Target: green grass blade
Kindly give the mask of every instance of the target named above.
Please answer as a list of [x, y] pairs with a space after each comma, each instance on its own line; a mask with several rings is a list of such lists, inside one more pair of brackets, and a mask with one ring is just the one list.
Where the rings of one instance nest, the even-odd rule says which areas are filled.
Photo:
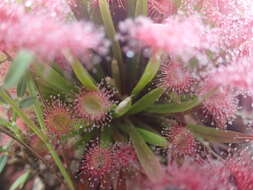
[[187, 111], [201, 104], [201, 101], [199, 101], [198, 97], [196, 97], [192, 99], [184, 102], [182, 102], [179, 104], [175, 103], [165, 104], [155, 104], [149, 107], [149, 109], [147, 109], [147, 112], [156, 113], [165, 114], [174, 113], [178, 113]]
[[125, 125], [121, 127], [124, 131], [128, 133], [133, 144], [135, 150], [137, 154], [138, 160], [139, 158], [140, 163], [144, 170], [146, 174], [152, 182], [156, 182], [161, 180], [164, 176], [164, 172], [160, 164], [158, 159], [147, 145], [142, 137], [135, 127], [134, 127], [130, 122]]
[[19, 51], [17, 55], [13, 61], [8, 71], [4, 81], [4, 88], [10, 88], [15, 86], [24, 75], [27, 70], [29, 66], [33, 61], [34, 59], [34, 54], [26, 50], [21, 50], [23, 51]]
[[120, 64], [122, 64], [122, 57], [120, 45], [118, 41], [118, 40], [115, 39], [116, 35], [116, 32], [112, 18], [111, 12], [109, 6], [109, 4], [107, 0], [99, 0], [99, 5], [100, 11], [104, 25], [106, 32], [106, 33], [109, 38], [113, 43], [112, 44], [112, 49], [114, 57], [115, 57]]
[[159, 56], [155, 55], [150, 59], [150, 60], [145, 69], [143, 75], [142, 73], [141, 79], [140, 79], [135, 87], [132, 92], [132, 95], [136, 95], [150, 82], [151, 82], [156, 75], [160, 67], [160, 65]]
[[115, 109], [114, 113], [115, 117], [119, 117], [124, 115], [124, 114], [128, 112], [128, 111], [131, 107], [132, 103], [132, 98], [130, 97], [126, 97], [128, 98], [125, 98], [122, 102], [121, 101]]
[[74, 72], [76, 76], [86, 89], [92, 90], [96, 90], [98, 89], [95, 83], [93, 78], [92, 78], [88, 72], [83, 66], [77, 59], [75, 59], [73, 60], [71, 65]]
[[10, 186], [9, 190], [13, 190], [22, 189], [25, 183], [26, 183], [30, 176], [30, 171], [28, 171], [24, 173], [16, 179], [14, 183]]
[[164, 89], [162, 88], [157, 88], [148, 93], [139, 100], [134, 104], [133, 105], [130, 109], [128, 113], [131, 114], [135, 114], [139, 112], [143, 111], [151, 105], [157, 100], [158, 100], [163, 93], [164, 93]]
[[251, 142], [253, 139], [253, 134], [246, 134], [229, 130], [225, 130], [214, 128], [208, 127], [201, 125], [188, 124], [187, 127], [195, 136], [200, 137], [210, 142], [223, 143], [239, 143], [246, 142], [250, 140]]
[[136, 16], [147, 16], [148, 10], [148, 0], [137, 0], [136, 4], [135, 15]]
[[153, 145], [165, 147], [168, 146], [168, 143], [165, 137], [163, 137], [153, 132], [149, 131], [145, 129], [139, 128], [137, 128], [138, 131], [141, 135], [144, 140], [148, 143]]

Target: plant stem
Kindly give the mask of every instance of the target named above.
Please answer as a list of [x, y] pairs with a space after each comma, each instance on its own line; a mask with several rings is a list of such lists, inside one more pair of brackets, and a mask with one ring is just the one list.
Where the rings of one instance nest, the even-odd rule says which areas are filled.
[[99, 0], [99, 5], [100, 11], [104, 25], [105, 29], [107, 35], [113, 43], [112, 45], [112, 49], [114, 56], [121, 65], [122, 63], [122, 57], [120, 45], [118, 40], [115, 39], [116, 35], [116, 32], [113, 21], [107, 0]]

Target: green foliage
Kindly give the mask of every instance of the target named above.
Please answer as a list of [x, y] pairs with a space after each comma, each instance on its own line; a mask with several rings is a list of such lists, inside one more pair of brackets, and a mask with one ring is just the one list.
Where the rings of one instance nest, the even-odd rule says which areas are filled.
[[2, 173], [7, 163], [8, 159], [8, 155], [4, 154], [3, 153], [0, 157], [0, 175]]
[[10, 88], [15, 86], [24, 75], [30, 65], [33, 61], [34, 60], [34, 56], [32, 52], [25, 50], [21, 50], [23, 51], [18, 52], [17, 56], [16, 56], [11, 65], [5, 78], [4, 83], [4, 88]]
[[137, 0], [136, 3], [135, 16], [141, 16], [139, 15], [143, 16], [147, 16], [148, 8], [148, 0]]
[[153, 90], [145, 95], [134, 104], [133, 105], [130, 109], [128, 113], [131, 114], [135, 114], [139, 112], [144, 111], [157, 100], [159, 99], [162, 94], [163, 94], [164, 90], [163, 88], [157, 88]]
[[134, 17], [135, 16], [136, 4], [137, 0], [129, 0], [127, 1], [128, 5], [128, 16], [130, 17]]
[[208, 127], [201, 125], [196, 125], [190, 124], [186, 127], [196, 136], [202, 138], [205, 140], [212, 142], [221, 143], [238, 143], [245, 142], [249, 140], [253, 140], [253, 135], [245, 134], [233, 131], [228, 130], [224, 130], [215, 128]]
[[116, 117], [119, 117], [123, 115], [128, 112], [129, 108], [130, 109], [132, 105], [132, 98], [130, 97], [128, 97], [126, 98], [118, 104], [116, 108], [115, 109], [114, 113]]
[[71, 62], [71, 65], [73, 70], [75, 74], [79, 80], [83, 85], [86, 89], [93, 90], [97, 90], [97, 87], [95, 83], [93, 78], [92, 78], [88, 72], [81, 64], [77, 59], [73, 58]]
[[22, 108], [26, 108], [31, 106], [35, 103], [36, 99], [36, 97], [32, 96], [28, 96], [30, 97], [27, 97], [23, 99], [19, 102], [19, 107]]
[[122, 57], [121, 50], [119, 42], [115, 39], [116, 35], [116, 31], [114, 25], [110, 10], [109, 5], [107, 0], [99, 0], [99, 5], [100, 11], [104, 25], [106, 32], [107, 35], [111, 40], [113, 42], [112, 47], [113, 54], [116, 59], [119, 63], [122, 63]]
[[181, 102], [180, 104], [176, 103], [164, 104], [155, 104], [149, 107], [146, 111], [148, 112], [164, 114], [178, 113], [183, 112], [190, 110], [195, 107], [201, 104], [201, 102], [198, 97], [193, 97], [195, 98], [185, 101]]
[[140, 79], [135, 87], [132, 92], [132, 95], [136, 95], [150, 82], [151, 82], [156, 75], [160, 67], [160, 62], [159, 57], [158, 55], [154, 55], [150, 60], [145, 69]]
[[62, 93], [66, 94], [70, 94], [72, 92], [76, 90], [74, 84], [68, 80], [54, 69], [50, 66], [46, 64], [34, 64], [33, 67], [33, 73], [34, 77], [38, 83], [46, 86], [52, 89], [52, 93], [55, 90], [57, 90]]
[[30, 171], [27, 171], [24, 173], [16, 179], [14, 183], [13, 183], [9, 189], [9, 190], [13, 190], [22, 189], [25, 184], [29, 178], [30, 176]]
[[168, 143], [165, 137], [163, 137], [153, 132], [149, 131], [145, 129], [139, 128], [137, 128], [138, 131], [142, 137], [145, 141], [146, 142], [150, 144], [164, 147], [168, 146]]
[[128, 133], [129, 135], [135, 150], [138, 158], [143, 169], [151, 181], [156, 182], [163, 178], [164, 174], [163, 170], [160, 164], [158, 159], [154, 154], [150, 148], [148, 147], [143, 138], [136, 128], [129, 122], [126, 124], [121, 126], [121, 129]]
[[25, 93], [27, 86], [27, 78], [25, 74], [20, 80], [18, 83], [17, 88], [17, 95], [18, 97], [22, 97], [26, 94]]

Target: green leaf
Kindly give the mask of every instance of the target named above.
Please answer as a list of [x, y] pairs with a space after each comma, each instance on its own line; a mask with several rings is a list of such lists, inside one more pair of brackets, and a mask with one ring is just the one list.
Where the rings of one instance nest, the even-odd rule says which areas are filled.
[[128, 97], [123, 100], [123, 101], [118, 104], [118, 105], [115, 109], [114, 113], [116, 117], [119, 117], [123, 115], [128, 112], [128, 111], [131, 107], [132, 103], [132, 98], [130, 97]]
[[147, 16], [148, 8], [148, 0], [137, 0], [136, 4], [135, 15], [136, 16], [141, 16], [139, 15], [146, 16]]
[[157, 134], [152, 132], [145, 129], [139, 128], [137, 128], [138, 132], [140, 133], [142, 137], [147, 143], [159, 146], [168, 146], [168, 143], [165, 137], [163, 137]]
[[[182, 2], [182, 0], [173, 0], [173, 1], [175, 4], [177, 8], [179, 8]], [[200, 2], [200, 4], [201, 4], [201, 3]]]
[[105, 128], [105, 129], [101, 131], [100, 138], [100, 143], [101, 147], [109, 147], [112, 143], [112, 129], [110, 128]]
[[27, 97], [22, 100], [21, 100], [19, 104], [20, 108], [26, 108], [31, 106], [35, 103], [36, 99], [36, 97], [30, 96], [31, 97]]
[[8, 157], [7, 155], [2, 155], [0, 158], [0, 174], [1, 174], [5, 167], [7, 163]]
[[130, 17], [134, 17], [135, 15], [136, 5], [136, 1], [138, 0], [129, 0], [127, 1], [128, 3], [128, 16]]
[[146, 67], [143, 74], [142, 73], [141, 79], [140, 79], [135, 87], [132, 92], [132, 95], [136, 95], [150, 82], [151, 82], [156, 75], [160, 67], [159, 56], [156, 55], [152, 57]]
[[17, 88], [17, 96], [19, 97], [23, 97], [25, 93], [27, 85], [27, 77], [24, 75], [20, 80], [18, 83]]
[[39, 79], [35, 77], [33, 78], [35, 78], [34, 81], [38, 87], [38, 89], [40, 93], [40, 94], [43, 98], [48, 99], [53, 95], [56, 95], [57, 93], [57, 95], [62, 93], [62, 91], [58, 89], [54, 88], [52, 88], [52, 86], [45, 81]]
[[107, 35], [113, 43], [112, 45], [112, 49], [114, 57], [118, 60], [119, 63], [122, 63], [122, 57], [120, 45], [118, 41], [118, 40], [114, 39], [116, 38], [116, 32], [112, 18], [111, 13], [108, 2], [107, 0], [99, 0], [99, 5], [100, 11], [104, 25], [105, 29]]
[[122, 90], [120, 88], [121, 81], [120, 76], [120, 71], [118, 63], [118, 61], [114, 59], [113, 61], [112, 59], [111, 66], [112, 76], [115, 82], [116, 86], [118, 90]]
[[143, 111], [148, 107], [154, 103], [157, 99], [159, 99], [162, 94], [163, 94], [164, 90], [163, 88], [157, 88], [148, 93], [135, 103], [130, 109], [128, 113], [131, 114], [135, 114], [139, 112]]
[[28, 171], [24, 173], [16, 179], [16, 180], [11, 186], [9, 189], [10, 190], [22, 189], [25, 183], [26, 183], [30, 176], [30, 171]]
[[34, 64], [33, 67], [33, 74], [36, 74], [34, 75], [40, 79], [35, 79], [37, 80], [45, 83], [50, 87], [53, 89], [61, 91], [63, 93], [69, 94], [70, 92], [75, 90], [74, 84], [68, 80], [66, 79], [59, 73], [50, 66], [45, 64]]
[[[45, 130], [46, 132], [46, 127], [44, 122], [43, 111], [42, 109], [43, 103], [39, 101], [38, 100], [37, 98], [36, 99], [33, 107], [37, 118], [41, 128]], [[30, 78], [30, 80], [28, 82], [28, 86], [29, 92], [32, 97], [40, 97], [39, 96], [39, 94], [35, 84], [32, 78]]]
[[93, 78], [92, 78], [88, 72], [78, 60], [74, 58], [74, 60], [73, 60], [71, 65], [73, 70], [75, 74], [79, 80], [83, 85], [86, 88], [90, 90], [97, 90], [97, 87], [95, 83]]
[[29, 66], [33, 61], [34, 60], [34, 56], [32, 52], [25, 50], [21, 50], [23, 51], [19, 51], [17, 55], [13, 61], [9, 69], [4, 81], [4, 88], [10, 88], [15, 86], [25, 73]]
[[156, 182], [160, 180], [164, 177], [164, 172], [160, 164], [158, 159], [154, 154], [150, 148], [148, 147], [143, 138], [135, 127], [132, 126], [130, 122], [129, 121], [128, 125], [121, 126], [122, 130], [123, 130], [129, 134], [131, 140], [135, 150], [137, 154], [138, 160], [139, 158], [140, 163], [144, 170], [146, 174], [152, 182]]
[[187, 127], [195, 136], [203, 138], [203, 139], [211, 142], [226, 143], [236, 143], [245, 142], [251, 140], [253, 140], [253, 135], [248, 134], [244, 134], [242, 133], [229, 130], [225, 130], [214, 128], [208, 127], [201, 125], [188, 124]]
[[194, 97], [193, 99], [183, 102], [179, 104], [174, 103], [168, 104], [155, 104], [151, 106], [147, 109], [147, 112], [157, 113], [166, 114], [171, 113], [175, 113], [184, 112], [189, 110], [201, 104], [202, 100], [199, 100], [198, 97]]

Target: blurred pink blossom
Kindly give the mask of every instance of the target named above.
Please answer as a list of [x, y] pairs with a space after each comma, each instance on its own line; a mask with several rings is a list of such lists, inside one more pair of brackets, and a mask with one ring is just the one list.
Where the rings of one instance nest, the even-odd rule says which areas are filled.
[[11, 50], [18, 50], [23, 48], [32, 50], [33, 51], [42, 58], [50, 60], [62, 55], [63, 52], [67, 50], [71, 51], [74, 55], [86, 57], [90, 50], [94, 50], [100, 53], [105, 53], [107, 49], [108, 44], [106, 40], [104, 40], [104, 35], [102, 31], [95, 28], [92, 24], [83, 22], [63, 23], [52, 18], [42, 16], [34, 15], [31, 13], [26, 13], [20, 7], [10, 6], [5, 3], [0, 3], [0, 49], [8, 51]]
[[225, 86], [239, 90], [241, 92], [247, 92], [252, 94], [253, 92], [253, 58], [251, 57], [245, 57], [238, 60], [238, 61], [227, 66], [223, 66], [212, 72], [213, 80], [215, 83], [221, 86]]
[[169, 16], [174, 14], [175, 12], [176, 14], [176, 5], [174, 1], [172, 0], [148, 0], [148, 16], [154, 20], [155, 21], [160, 22], [162, 21]]
[[29, 8], [30, 10], [33, 14], [47, 16], [52, 17], [56, 19], [60, 19], [62, 20], [66, 19], [67, 16], [71, 14], [71, 11], [68, 5], [66, 0], [25, 0], [23, 3], [26, 9]]
[[206, 164], [203, 166], [193, 162], [189, 161], [185, 161], [180, 167], [175, 164], [169, 165], [166, 169], [167, 173], [167, 177], [163, 179], [160, 183], [154, 184], [148, 184], [146, 188], [142, 188], [145, 190], [151, 190], [149, 189], [156, 190], [194, 190], [234, 190], [233, 186], [226, 182], [228, 177], [229, 177], [229, 173], [225, 171], [222, 171], [222, 164], [218, 163]]
[[226, 127], [226, 123], [230, 121], [234, 118], [237, 111], [238, 103], [237, 98], [236, 100], [236, 95], [232, 89], [227, 86], [223, 86], [214, 79], [214, 75], [210, 75], [202, 82], [198, 90], [197, 91], [197, 95], [201, 97], [205, 97], [209, 92], [210, 94], [203, 102], [204, 112], [209, 115], [211, 115], [216, 123], [220, 128], [224, 128]]
[[194, 80], [194, 79], [189, 71], [181, 64], [174, 61], [170, 62], [170, 63], [162, 65], [161, 70], [161, 72], [160, 85], [165, 88], [176, 92], [178, 93], [189, 92], [191, 87], [192, 87]]
[[216, 41], [210, 30], [202, 23], [201, 19], [197, 16], [188, 16], [190, 17], [179, 16], [175, 17], [171, 16], [164, 21], [164, 23], [155, 23], [148, 19], [140, 17], [133, 21], [132, 20], [128, 20], [120, 24], [120, 28], [123, 33], [128, 32], [131, 38], [141, 43], [142, 45], [150, 47], [154, 52], [162, 50], [168, 53], [173, 56], [173, 55], [188, 59], [190, 58], [200, 50], [208, 48], [209, 49], [216, 48], [215, 43]]

